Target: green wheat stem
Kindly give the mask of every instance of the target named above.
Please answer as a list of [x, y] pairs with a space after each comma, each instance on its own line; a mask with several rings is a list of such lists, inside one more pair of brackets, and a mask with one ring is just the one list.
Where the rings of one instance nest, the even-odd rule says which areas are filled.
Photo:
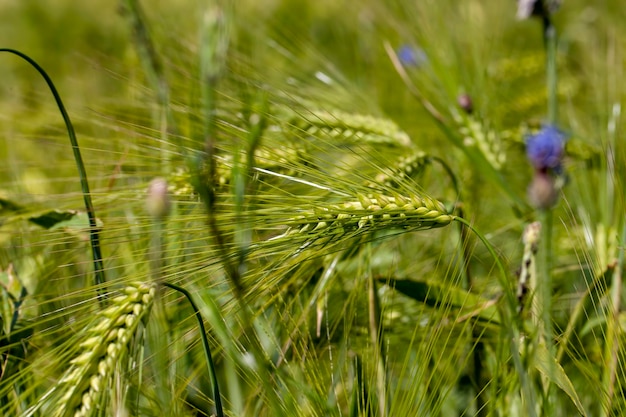
[[[538, 302], [542, 312], [540, 321], [543, 328], [539, 333], [543, 336], [543, 340], [551, 356], [555, 356], [554, 336], [552, 326], [551, 308], [552, 304], [552, 286], [551, 263], [552, 255], [553, 211], [549, 208], [540, 212], [543, 233], [543, 237], [540, 242], [541, 247], [540, 251], [539, 266], [541, 271], [538, 286]], [[544, 41], [546, 53], [546, 66], [548, 123], [556, 126], [558, 115], [558, 97], [556, 55], [557, 51], [557, 33], [549, 14], [543, 16]], [[553, 415], [553, 403], [551, 399], [555, 389], [547, 377], [544, 381], [544, 390], [543, 413], [547, 416]], [[550, 367], [555, 366], [551, 360]]]
[[45, 70], [35, 61], [27, 55], [19, 51], [8, 48], [0, 48], [0, 52], [7, 52], [16, 55], [28, 62], [31, 66], [35, 68], [44, 79], [50, 90], [54, 98], [65, 123], [71, 145], [76, 166], [79, 174], [83, 198], [89, 221], [90, 229], [90, 243], [92, 250], [95, 283], [98, 287], [99, 299], [102, 304], [106, 296], [104, 289], [100, 287], [105, 283], [105, 276], [99, 234], [94, 207], [92, 202], [87, 173], [83, 161], [73, 125], [60, 96], [53, 82]]
[[[539, 325], [537, 343], [544, 343], [550, 355], [556, 358], [556, 348], [554, 344], [554, 335], [551, 312], [552, 308], [552, 284], [551, 265], [552, 255], [553, 212], [550, 208], [540, 212], [543, 235], [540, 241], [539, 257], [538, 262], [540, 272], [539, 273], [537, 287], [537, 304], [542, 315], [538, 321]], [[549, 416], [553, 415], [553, 405], [550, 399], [554, 391], [554, 387], [549, 378], [544, 378], [544, 391], [543, 412], [545, 416]], [[553, 367], [555, 362], [550, 361], [548, 366]]]
[[509, 279], [505, 268], [494, 248], [484, 235], [474, 228], [470, 222], [459, 216], [453, 216], [453, 220], [465, 225], [470, 230], [480, 239], [494, 260], [498, 269], [498, 275], [505, 299], [505, 305], [498, 303], [500, 313], [509, 343], [510, 351], [514, 366], [517, 372], [527, 412], [527, 417], [537, 417], [535, 406], [535, 395], [529, 379], [527, 371], [524, 366], [521, 359], [519, 342], [520, 338], [520, 323], [516, 323], [513, 318], [513, 314], [516, 310], [516, 297], [510, 286]]
[[558, 116], [558, 110], [557, 71], [556, 55], [557, 51], [557, 38], [556, 29], [549, 17], [544, 17], [544, 37], [546, 52], [547, 63], [546, 67], [547, 77], [548, 116], [548, 123], [555, 124]]
[[[620, 302], [622, 294], [622, 272], [624, 265], [625, 251], [621, 250], [619, 253], [617, 264], [612, 275], [610, 312], [607, 318], [607, 332], [604, 356], [606, 365], [603, 375], [608, 404], [604, 410], [607, 415], [609, 414], [613, 404], [616, 387], [616, 380], [618, 365], [618, 358], [620, 346], [620, 325], [619, 321], [620, 309]], [[623, 246], [626, 241], [626, 225], [624, 225], [622, 230], [621, 243]]]
[[[488, 413], [487, 403], [485, 399], [486, 385], [482, 373], [484, 366], [483, 362], [484, 346], [481, 340], [482, 331], [475, 325], [471, 327], [470, 333], [473, 347], [472, 350], [472, 356], [471, 373], [475, 390], [476, 417], [486, 417]], [[473, 282], [470, 265], [471, 254], [469, 249], [470, 239], [468, 228], [463, 223], [459, 223], [459, 229], [461, 244], [460, 255], [463, 267], [462, 272], [464, 276], [466, 286], [468, 291], [472, 292]], [[459, 217], [464, 218], [464, 213], [461, 203], [457, 207], [457, 212]], [[454, 181], [456, 187], [456, 178], [452, 177]]]
[[543, 328], [540, 332], [545, 343], [550, 351], [554, 338], [553, 334], [551, 313], [552, 301], [552, 277], [551, 273], [552, 247], [553, 221], [553, 213], [551, 209], [547, 209], [540, 212], [543, 235], [540, 240], [539, 259], [539, 263], [540, 273], [537, 288], [538, 303], [541, 313], [541, 324]]
[[451, 184], [453, 188], [456, 195], [460, 195], [460, 188], [458, 179], [451, 167], [442, 159], [434, 155], [431, 159], [440, 165], [451, 180]]
[[255, 195], [258, 183], [255, 179], [255, 153], [260, 143], [266, 124], [266, 118], [267, 102], [265, 96], [263, 99], [262, 110], [259, 114], [251, 109], [246, 109], [249, 131], [247, 139], [247, 144], [245, 164], [239, 162], [239, 151], [234, 156], [235, 163], [233, 169], [233, 183], [236, 211], [236, 223], [238, 227], [236, 231], [236, 243], [239, 251], [238, 258], [238, 268], [241, 275], [246, 269], [246, 258], [251, 246], [253, 228], [245, 214], [251, 203], [246, 201], [246, 197], [250, 198]]
[[[378, 396], [379, 414], [382, 417], [388, 416], [388, 411], [386, 367], [383, 340], [383, 330], [380, 320], [381, 313], [380, 306], [381, 305], [377, 289], [375, 277], [368, 265], [368, 301], [369, 329], [376, 366], [376, 387]], [[371, 244], [367, 244], [368, 256], [364, 259], [371, 260]]]
[[158, 54], [149, 30], [145, 18], [144, 12], [138, 0], [125, 0], [134, 37], [136, 47], [143, 64], [144, 69], [149, 81], [156, 92], [159, 109], [158, 116], [155, 121], [159, 129], [161, 136], [160, 146], [161, 156], [161, 163], [165, 164], [166, 169], [171, 158], [172, 152], [167, 146], [170, 129], [177, 132], [175, 121], [170, 108], [170, 89], [169, 84], [165, 75], [164, 66]]
[[217, 374], [213, 360], [202, 316], [190, 293], [184, 288], [174, 284], [165, 282], [163, 285], [181, 293], [186, 297], [193, 310], [199, 326], [208, 369], [213, 389], [213, 393], [217, 416], [218, 417], [223, 417], [224, 415], [218, 381]]

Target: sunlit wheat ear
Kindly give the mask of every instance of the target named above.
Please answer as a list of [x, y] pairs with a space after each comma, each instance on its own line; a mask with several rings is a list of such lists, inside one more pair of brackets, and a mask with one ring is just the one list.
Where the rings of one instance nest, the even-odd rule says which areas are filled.
[[56, 417], [77, 416], [89, 416], [101, 414], [100, 405], [104, 392], [109, 386], [116, 366], [128, 360], [129, 346], [134, 337], [140, 322], [146, 318], [152, 306], [155, 290], [154, 286], [138, 283], [125, 288], [122, 295], [110, 299], [111, 305], [97, 314], [97, 319], [87, 331], [86, 338], [80, 345], [80, 354], [71, 361], [71, 366], [58, 383], [54, 390], [65, 390], [61, 398], [56, 404], [56, 409], [52, 415]]
[[303, 211], [288, 223], [289, 229], [284, 234], [273, 239], [308, 240], [324, 243], [347, 235], [361, 232], [370, 233], [380, 230], [399, 228], [414, 230], [428, 229], [446, 226], [452, 221], [453, 217], [449, 215], [442, 203], [429, 197], [413, 195], [409, 197], [397, 195], [393, 196], [387, 196], [379, 194], [369, 196], [358, 195], [356, 200]]
[[392, 121], [367, 115], [356, 114], [338, 111], [308, 110], [292, 118], [289, 123], [301, 131], [314, 136], [328, 136], [351, 142], [356, 142], [378, 144], [384, 144], [403, 147], [410, 146], [411, 140], [407, 133], [403, 131]]
[[505, 162], [506, 158], [500, 138], [494, 130], [489, 128], [478, 118], [472, 114], [464, 113], [454, 110], [453, 115], [454, 119], [463, 138], [463, 142], [465, 146], [478, 148], [485, 158], [496, 170], [500, 170]]
[[388, 168], [376, 176], [375, 181], [369, 184], [370, 187], [375, 188], [379, 185], [382, 185], [389, 188], [397, 188], [407, 180], [422, 171], [424, 167], [431, 162], [431, 157], [423, 152], [419, 151], [415, 153], [401, 158], [395, 163], [393, 168]]

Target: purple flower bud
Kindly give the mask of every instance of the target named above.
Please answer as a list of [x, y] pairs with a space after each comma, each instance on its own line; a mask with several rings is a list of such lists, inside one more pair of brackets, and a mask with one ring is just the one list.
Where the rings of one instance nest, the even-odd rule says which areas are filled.
[[536, 208], [541, 209], [548, 209], [555, 206], [559, 197], [559, 191], [557, 188], [555, 178], [546, 172], [536, 171], [532, 181], [528, 189], [528, 198], [531, 205]]
[[528, 19], [533, 16], [540, 17], [546, 17], [553, 13], [560, 7], [562, 0], [517, 0], [518, 7], [517, 14], [517, 18], [520, 20]]
[[158, 220], [162, 220], [167, 217], [171, 210], [171, 204], [168, 193], [168, 186], [167, 181], [163, 178], [155, 178], [149, 184], [146, 202], [146, 207], [149, 215], [150, 215]]
[[559, 170], [561, 165], [564, 154], [565, 136], [560, 130], [553, 126], [545, 126], [536, 134], [527, 139], [526, 146], [526, 153], [529, 160], [535, 169], [542, 171], [549, 169]]
[[461, 107], [466, 113], [471, 114], [473, 111], [473, 103], [471, 98], [469, 94], [462, 94], [457, 97], [457, 102], [460, 108]]

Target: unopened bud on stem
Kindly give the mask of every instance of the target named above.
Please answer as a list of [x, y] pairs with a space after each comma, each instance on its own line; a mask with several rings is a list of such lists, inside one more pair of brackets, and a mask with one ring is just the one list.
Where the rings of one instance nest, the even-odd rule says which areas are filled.
[[149, 214], [157, 220], [162, 220], [169, 215], [171, 208], [171, 204], [168, 193], [168, 185], [166, 179], [158, 177], [152, 180], [149, 184], [146, 202], [146, 207]]

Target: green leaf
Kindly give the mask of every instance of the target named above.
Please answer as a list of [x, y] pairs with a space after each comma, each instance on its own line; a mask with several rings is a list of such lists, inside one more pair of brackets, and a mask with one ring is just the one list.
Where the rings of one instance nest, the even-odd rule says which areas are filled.
[[496, 304], [497, 300], [486, 299], [478, 295], [457, 287], [452, 286], [448, 284], [444, 285], [438, 283], [423, 281], [416, 281], [405, 279], [383, 278], [379, 278], [379, 281], [393, 288], [403, 294], [417, 301], [425, 304], [431, 307], [446, 307], [458, 310], [457, 315], [458, 321], [472, 317], [477, 317], [482, 320], [492, 323], [499, 323], [500, 320]]
[[60, 223], [69, 221], [79, 213], [74, 210], [68, 210], [64, 211], [56, 210], [52, 210], [47, 212], [40, 215], [29, 217], [29, 221], [47, 229], [50, 229], [56, 226]]
[[536, 369], [569, 396], [573, 403], [577, 408], [580, 414], [584, 416], [589, 415], [585, 410], [578, 396], [575, 388], [562, 367], [549, 352], [544, 343], [539, 343], [536, 348], [536, 351], [534, 356]]
[[2, 213], [6, 211], [11, 212], [18, 212], [22, 210], [22, 206], [4, 197], [0, 197], [0, 213]]
[[[52, 230], [62, 228], [68, 231], [82, 231], [90, 228], [89, 219], [87, 213], [74, 210], [51, 210], [40, 215], [29, 217], [29, 221], [42, 227]], [[102, 222], [97, 219], [97, 226], [102, 228]]]

